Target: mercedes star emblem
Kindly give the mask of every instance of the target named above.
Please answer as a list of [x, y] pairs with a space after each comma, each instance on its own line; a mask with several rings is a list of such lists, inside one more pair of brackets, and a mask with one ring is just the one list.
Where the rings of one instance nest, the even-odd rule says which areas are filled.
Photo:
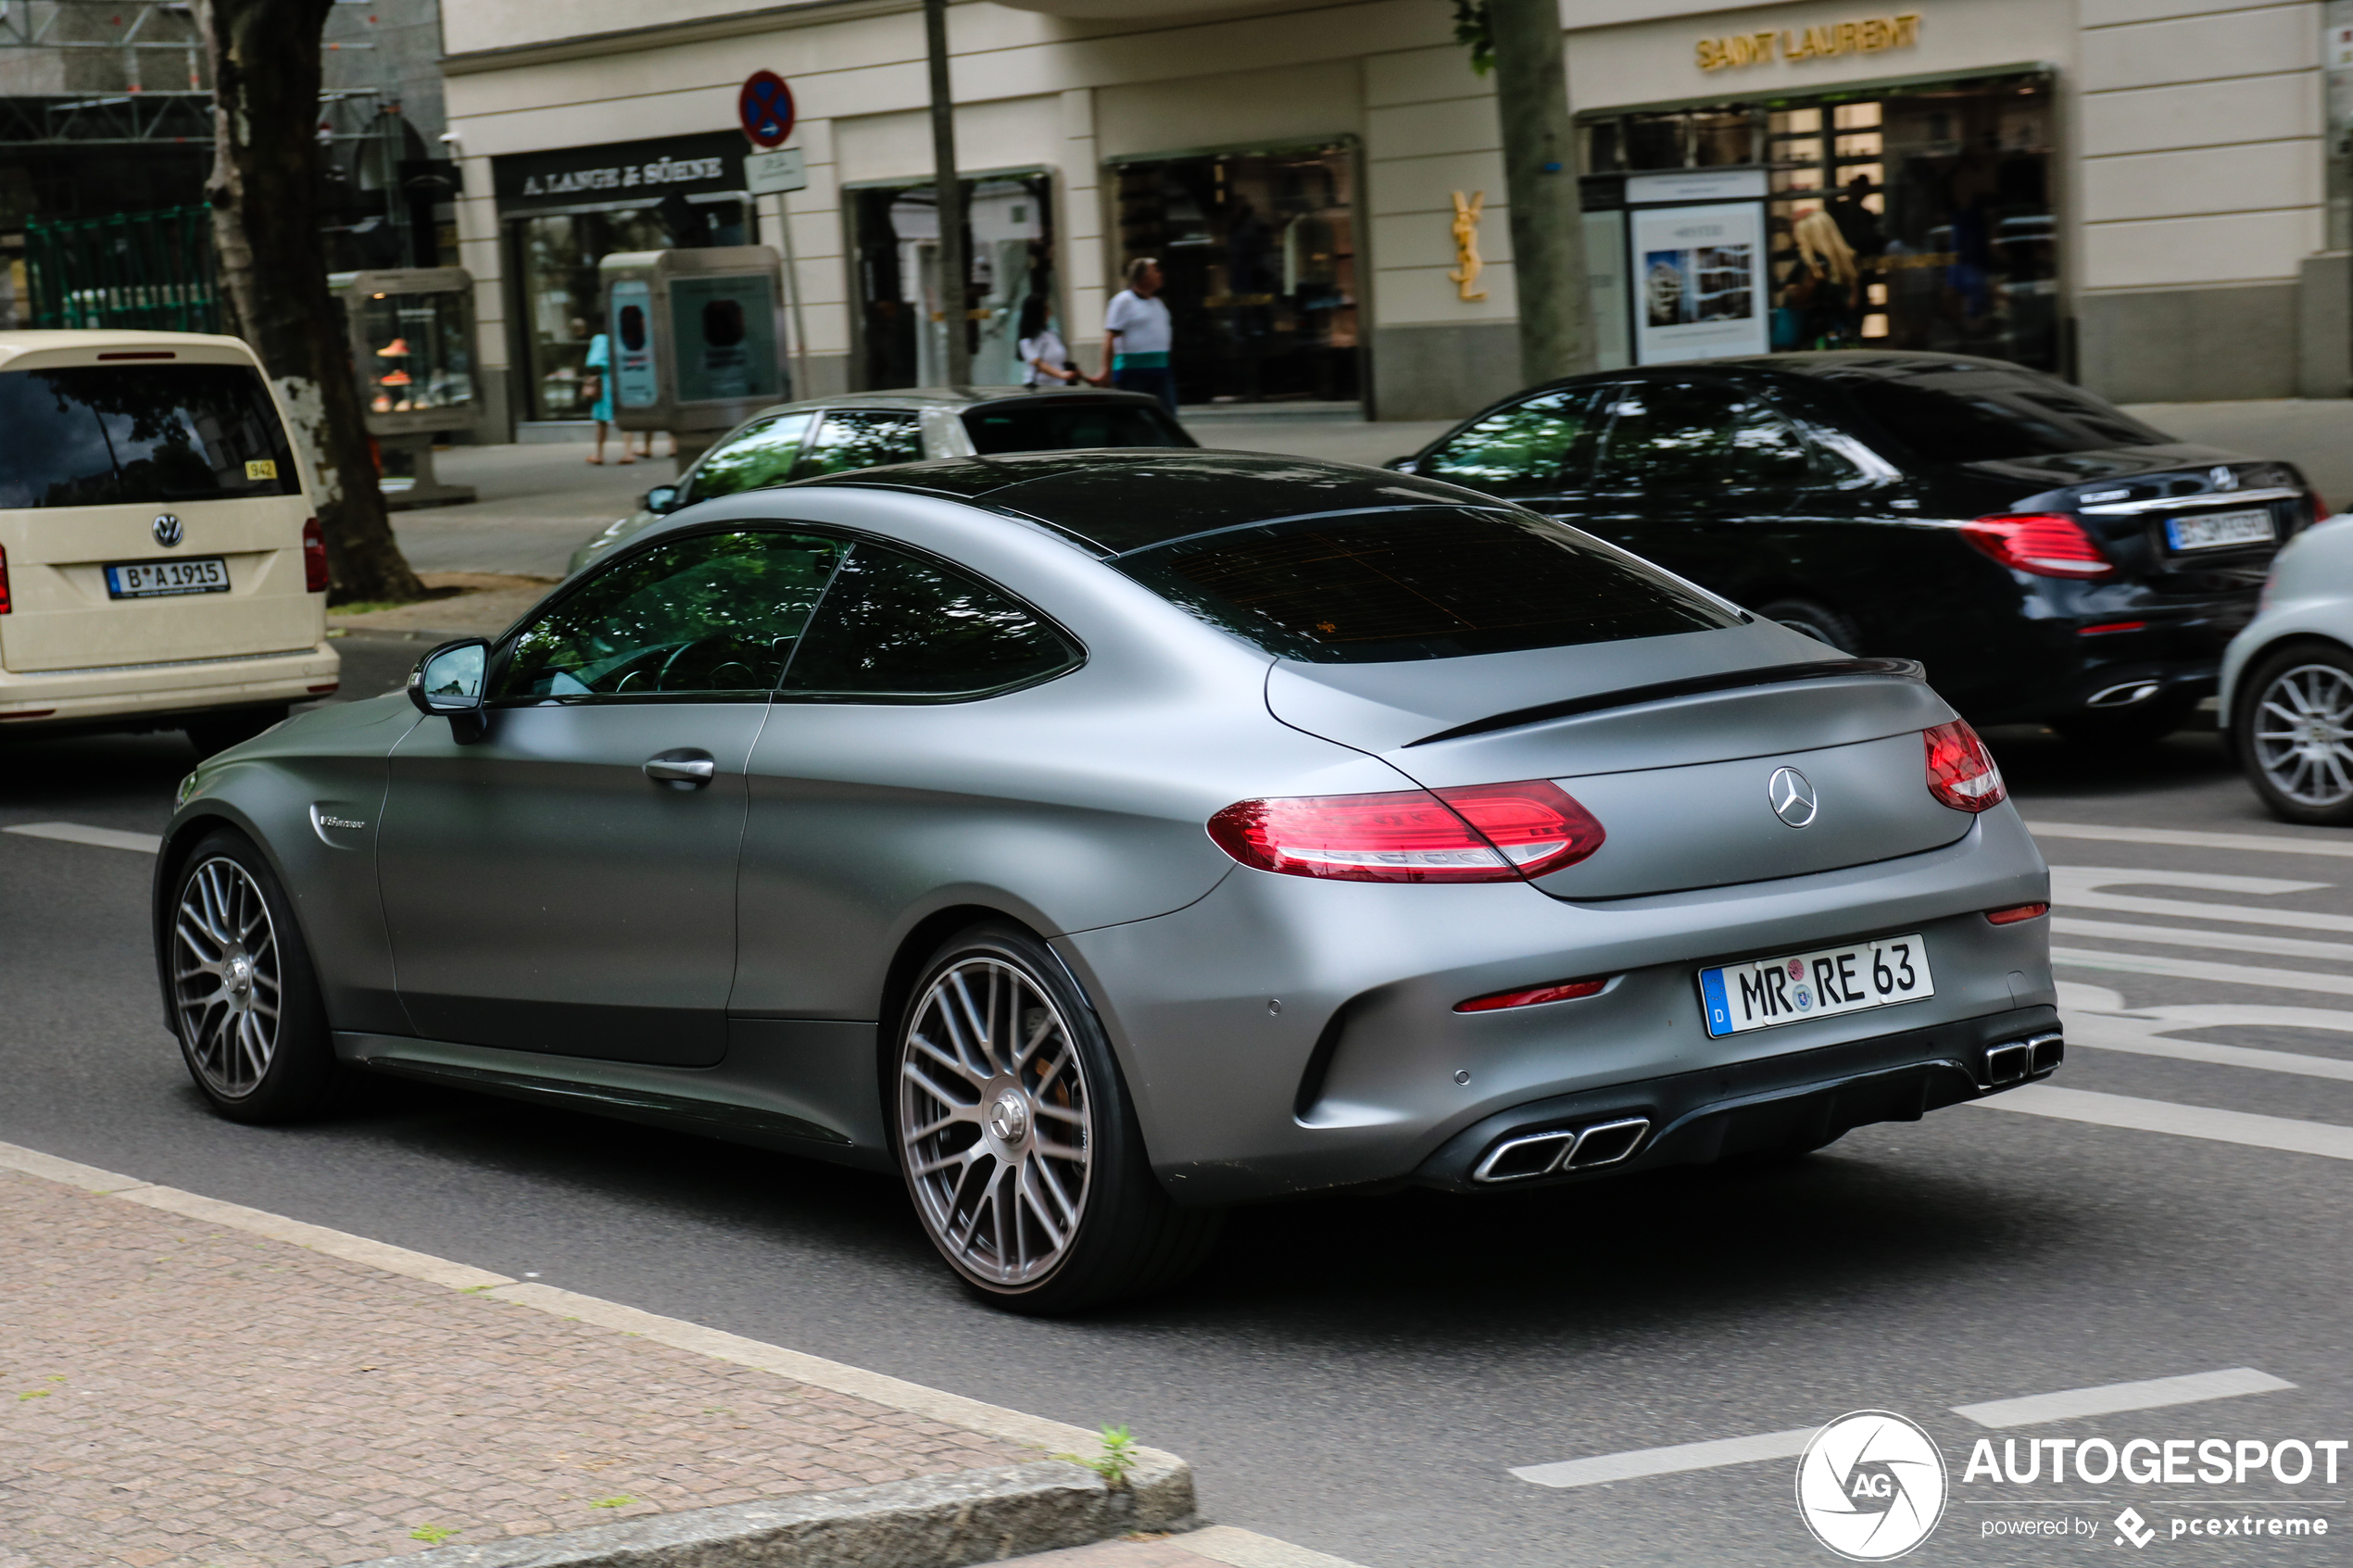
[[153, 535], [159, 546], [166, 547], [176, 546], [182, 540], [183, 533], [182, 521], [175, 514], [164, 513], [157, 516], [153, 521], [152, 529]]
[[1792, 828], [1805, 828], [1814, 820], [1818, 810], [1817, 796], [1809, 781], [1793, 768], [1782, 767], [1776, 770], [1768, 781], [1768, 802], [1775, 815]]

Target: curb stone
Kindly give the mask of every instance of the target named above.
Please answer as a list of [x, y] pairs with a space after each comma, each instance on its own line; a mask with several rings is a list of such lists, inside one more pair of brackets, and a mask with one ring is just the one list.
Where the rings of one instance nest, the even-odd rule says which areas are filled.
[[[665, 1514], [480, 1547], [446, 1547], [379, 1560], [421, 1568], [943, 1568], [1104, 1541], [1134, 1531], [1185, 1531], [1197, 1525], [1192, 1474], [1185, 1461], [1161, 1450], [1139, 1447], [1127, 1487], [1115, 1491], [1084, 1466], [1056, 1458], [996, 1469]], [[308, 1249], [452, 1290], [620, 1331], [1048, 1452], [1091, 1452], [1097, 1433], [600, 1298], [532, 1283], [322, 1226], [148, 1182], [0, 1142], [0, 1168]], [[1254, 1556], [1217, 1560], [1277, 1568], [1278, 1560]]]

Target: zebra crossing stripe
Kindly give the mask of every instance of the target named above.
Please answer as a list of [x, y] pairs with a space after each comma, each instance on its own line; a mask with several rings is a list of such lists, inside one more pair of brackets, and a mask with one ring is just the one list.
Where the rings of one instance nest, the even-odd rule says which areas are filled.
[[2353, 975], [2221, 963], [2158, 955], [2143, 955], [2055, 947], [2050, 952], [2054, 965], [2226, 983], [2290, 990], [2297, 990], [2353, 996]]
[[2062, 935], [2226, 951], [2251, 952], [2274, 957], [2298, 957], [2353, 963], [2353, 944], [2192, 928], [2159, 926], [2057, 916], [2051, 919], [2051, 929]]
[[2353, 1083], [2353, 1061], [2266, 1049], [2165, 1038], [2149, 1032], [2150, 1025], [2137, 1021], [2077, 1014], [2066, 1020], [2066, 1042], [2070, 1048], [2084, 1047]]
[[2036, 1115], [2071, 1122], [2152, 1132], [2353, 1161], [2353, 1128], [2337, 1125], [2041, 1085], [2031, 1085], [1966, 1103], [1982, 1109]]
[[2274, 852], [2353, 859], [2353, 846], [2337, 837], [2304, 839], [2282, 834], [2258, 834], [2081, 824], [2030, 821], [2025, 825], [2036, 837], [2056, 837], [2253, 852]]

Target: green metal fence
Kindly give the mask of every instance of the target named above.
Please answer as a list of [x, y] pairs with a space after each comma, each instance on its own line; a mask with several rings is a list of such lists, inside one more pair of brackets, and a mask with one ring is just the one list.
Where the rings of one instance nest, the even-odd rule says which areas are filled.
[[117, 328], [214, 332], [221, 330], [208, 208], [184, 207], [88, 220], [27, 222], [25, 258], [35, 328]]

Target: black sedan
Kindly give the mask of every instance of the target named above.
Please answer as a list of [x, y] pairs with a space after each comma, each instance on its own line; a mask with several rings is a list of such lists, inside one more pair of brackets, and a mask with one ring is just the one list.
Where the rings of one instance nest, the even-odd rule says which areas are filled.
[[1946, 355], [1861, 351], [1784, 354], [1604, 372], [1550, 383], [1482, 411], [1395, 468], [1500, 495], [1623, 546], [1714, 591], [1847, 652], [1918, 659], [1942, 694], [1976, 722], [2045, 721], [2075, 739], [2111, 745], [2156, 739], [2178, 727], [2214, 687], [2222, 648], [2251, 618], [2269, 562], [2285, 538], [2322, 515], [2318, 499], [2293, 466], [2175, 441], [2078, 387], [2005, 362]]

